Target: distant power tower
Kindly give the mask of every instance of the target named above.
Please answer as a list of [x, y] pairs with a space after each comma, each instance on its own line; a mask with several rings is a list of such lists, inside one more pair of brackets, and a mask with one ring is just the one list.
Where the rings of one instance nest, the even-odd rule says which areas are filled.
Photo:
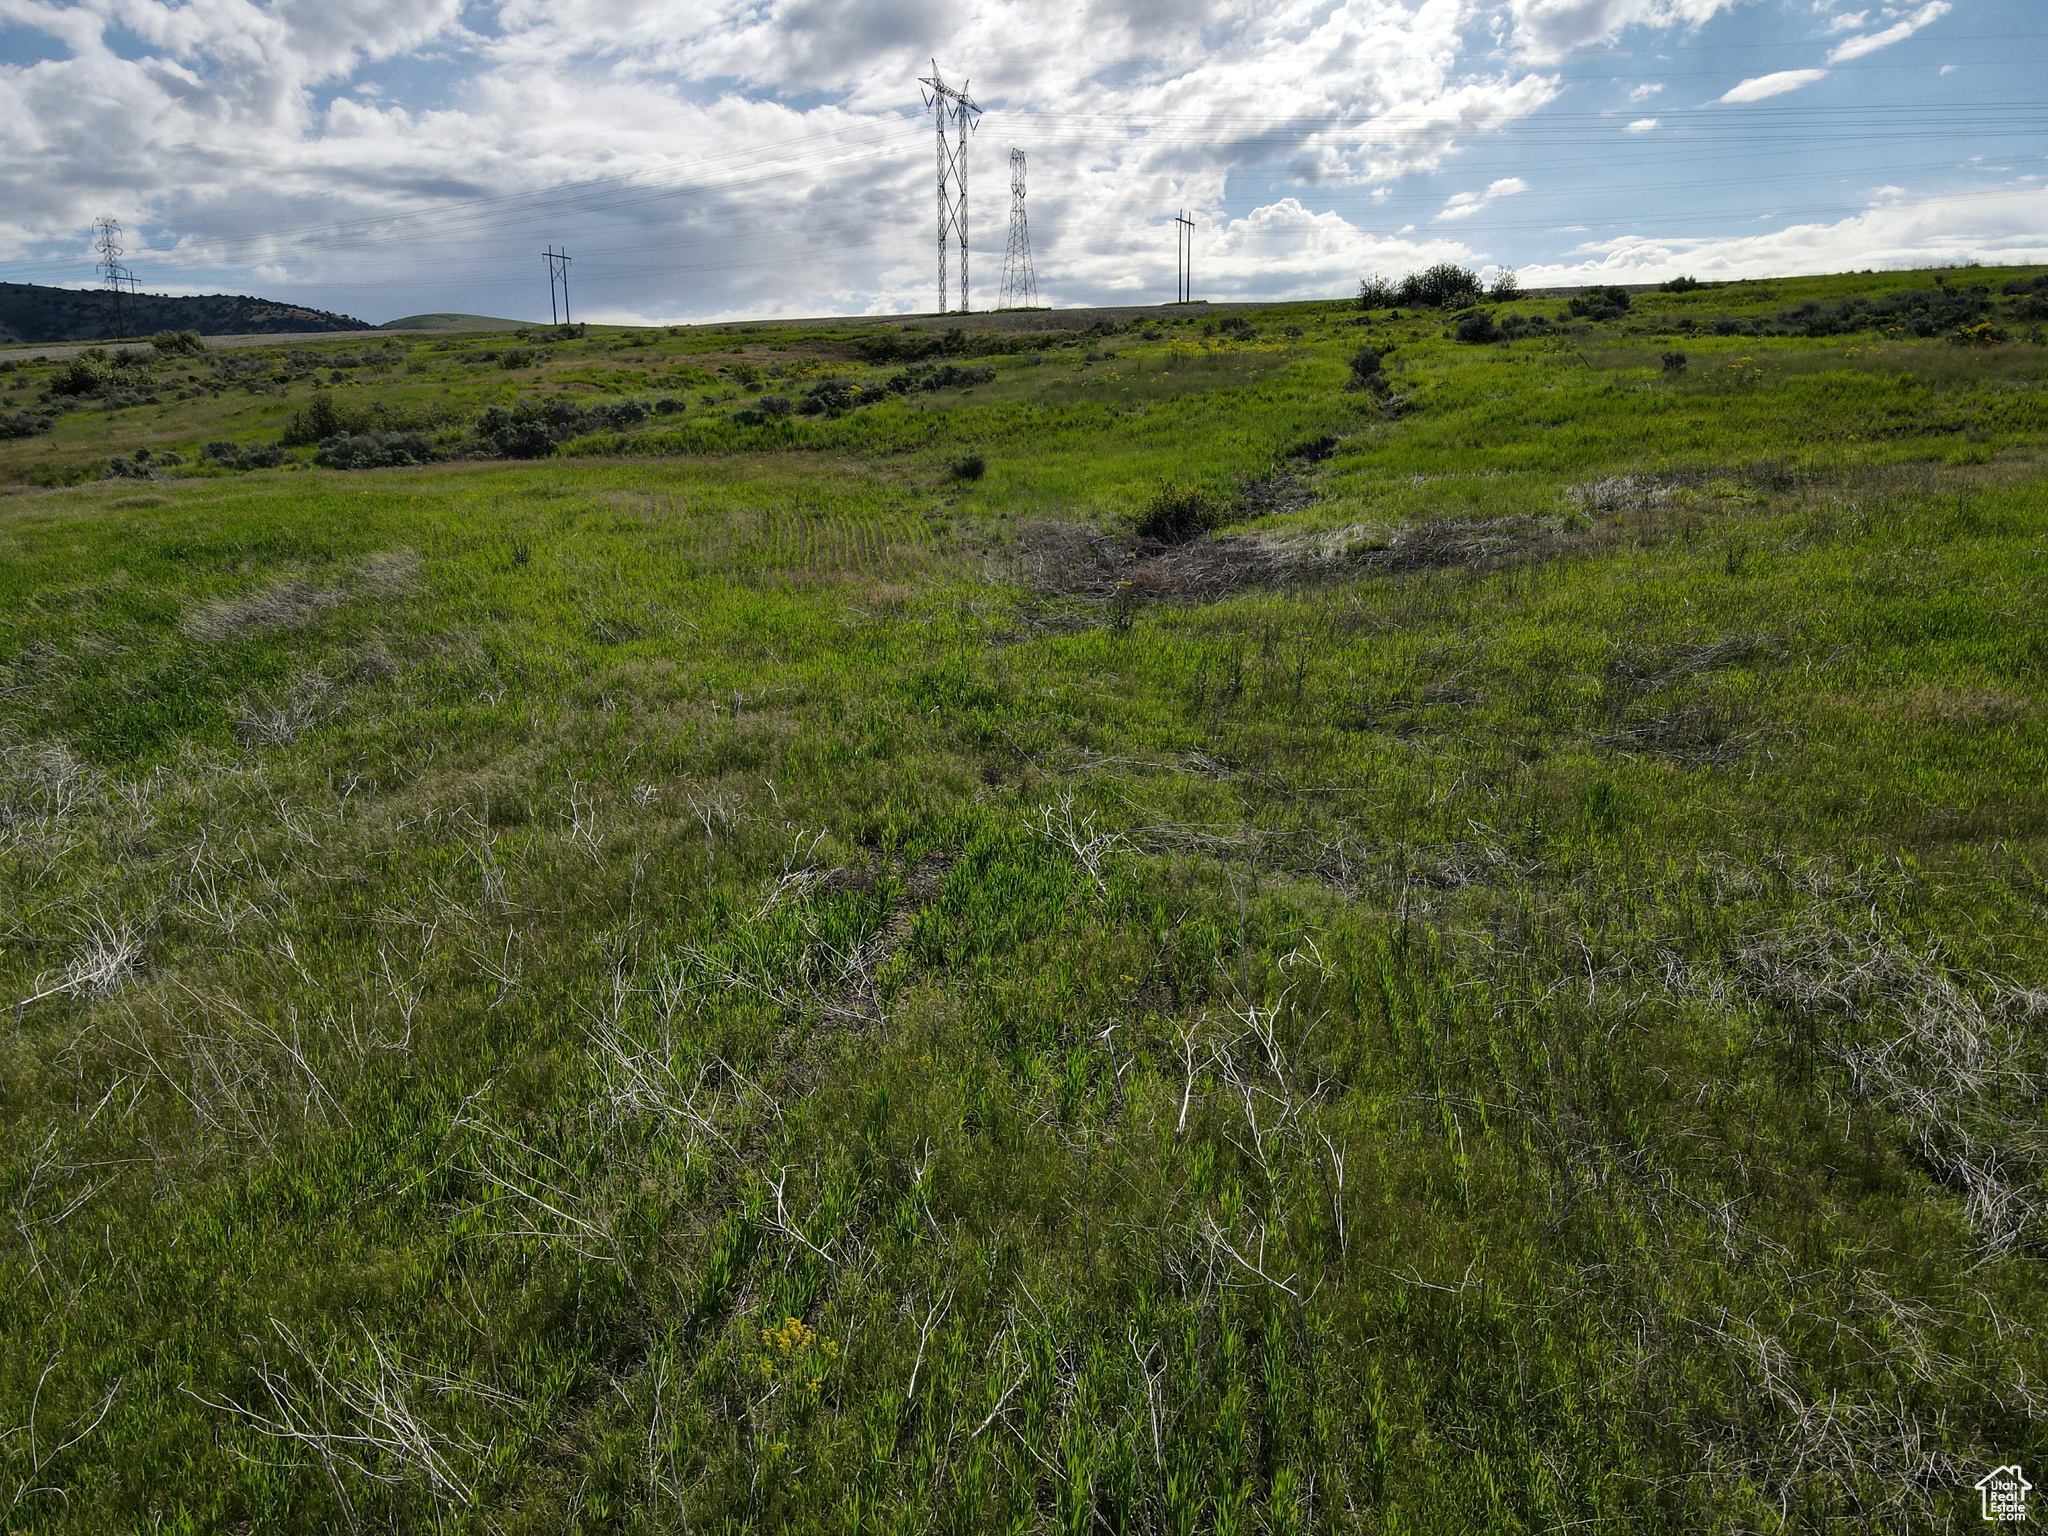
[[[948, 312], [948, 241], [957, 239], [960, 273], [960, 313], [969, 309], [969, 276], [968, 197], [966, 173], [968, 138], [977, 125], [981, 110], [967, 94], [965, 84], [957, 90], [945, 84], [933, 59], [933, 76], [920, 78], [920, 83], [930, 88], [924, 104], [935, 111], [937, 127], [938, 270], [939, 312]], [[949, 192], [949, 182], [957, 191], [957, 201]]]
[[104, 288], [110, 294], [117, 339], [126, 340], [126, 322], [124, 308], [124, 289], [132, 290], [135, 282], [132, 272], [119, 262], [123, 251], [119, 221], [109, 218], [96, 220], [96, 248], [101, 258], [99, 265]]
[[1013, 147], [1010, 157], [1012, 197], [1008, 243], [998, 308], [1036, 307], [1037, 296], [1026, 214], [1026, 157], [1024, 151]]
[[1174, 221], [1177, 227], [1177, 260], [1176, 303], [1191, 303], [1192, 275], [1192, 243], [1194, 223], [1186, 210], [1180, 210]]
[[[551, 247], [544, 253], [548, 263], [550, 287], [551, 319], [557, 326], [571, 323], [569, 309], [569, 256], [565, 251], [557, 252]], [[559, 309], [556, 301], [559, 291]]]

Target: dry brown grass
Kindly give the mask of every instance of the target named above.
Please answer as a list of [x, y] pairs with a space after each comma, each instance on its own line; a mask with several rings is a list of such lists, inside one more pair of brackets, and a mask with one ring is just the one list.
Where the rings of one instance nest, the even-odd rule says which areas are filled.
[[323, 613], [356, 600], [391, 597], [409, 589], [416, 582], [420, 563], [411, 551], [401, 549], [373, 554], [345, 573], [338, 582], [324, 585], [303, 577], [278, 581], [239, 597], [217, 599], [187, 612], [181, 626], [186, 635], [195, 640], [218, 643], [245, 634], [300, 628], [317, 620]]

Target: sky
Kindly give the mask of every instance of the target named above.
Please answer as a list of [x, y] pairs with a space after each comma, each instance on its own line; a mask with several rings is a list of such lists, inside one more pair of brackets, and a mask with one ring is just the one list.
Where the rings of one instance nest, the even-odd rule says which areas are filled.
[[0, 0], [0, 281], [92, 285], [96, 218], [119, 220], [126, 263], [145, 291], [254, 293], [380, 321], [433, 310], [548, 318], [547, 246], [568, 250], [575, 319], [632, 322], [930, 312], [937, 307], [936, 129], [918, 80], [936, 70], [983, 108], [967, 146], [970, 306], [995, 307], [1010, 225], [1010, 150], [1026, 152], [1028, 229], [1043, 304], [1163, 303], [1174, 296], [1177, 212], [1193, 217], [1193, 296], [1212, 300], [1329, 297], [1439, 261], [1516, 270], [1525, 286], [2048, 261], [2048, 8], [2039, 0], [1484, 0], [678, 0]]

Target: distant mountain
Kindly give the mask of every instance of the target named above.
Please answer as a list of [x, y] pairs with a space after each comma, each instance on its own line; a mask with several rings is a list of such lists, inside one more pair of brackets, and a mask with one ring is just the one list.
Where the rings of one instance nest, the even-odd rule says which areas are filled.
[[[264, 334], [372, 330], [372, 326], [351, 317], [255, 297], [218, 295], [180, 297], [146, 294], [121, 295], [122, 327], [130, 340], [162, 331], [192, 330], [204, 335]], [[0, 282], [0, 341], [47, 343], [119, 340], [113, 295], [103, 290], [80, 290]]]

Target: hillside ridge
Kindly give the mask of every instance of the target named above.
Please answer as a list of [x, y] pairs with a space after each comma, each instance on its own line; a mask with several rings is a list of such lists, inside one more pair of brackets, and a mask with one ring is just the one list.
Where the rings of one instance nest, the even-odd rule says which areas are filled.
[[161, 331], [192, 330], [204, 335], [227, 335], [353, 331], [373, 328], [353, 317], [263, 298], [243, 295], [174, 296], [153, 294], [123, 294], [121, 324], [117, 325], [112, 295], [103, 290], [65, 289], [32, 284], [0, 283], [0, 342], [37, 343], [90, 342], [142, 337]]

